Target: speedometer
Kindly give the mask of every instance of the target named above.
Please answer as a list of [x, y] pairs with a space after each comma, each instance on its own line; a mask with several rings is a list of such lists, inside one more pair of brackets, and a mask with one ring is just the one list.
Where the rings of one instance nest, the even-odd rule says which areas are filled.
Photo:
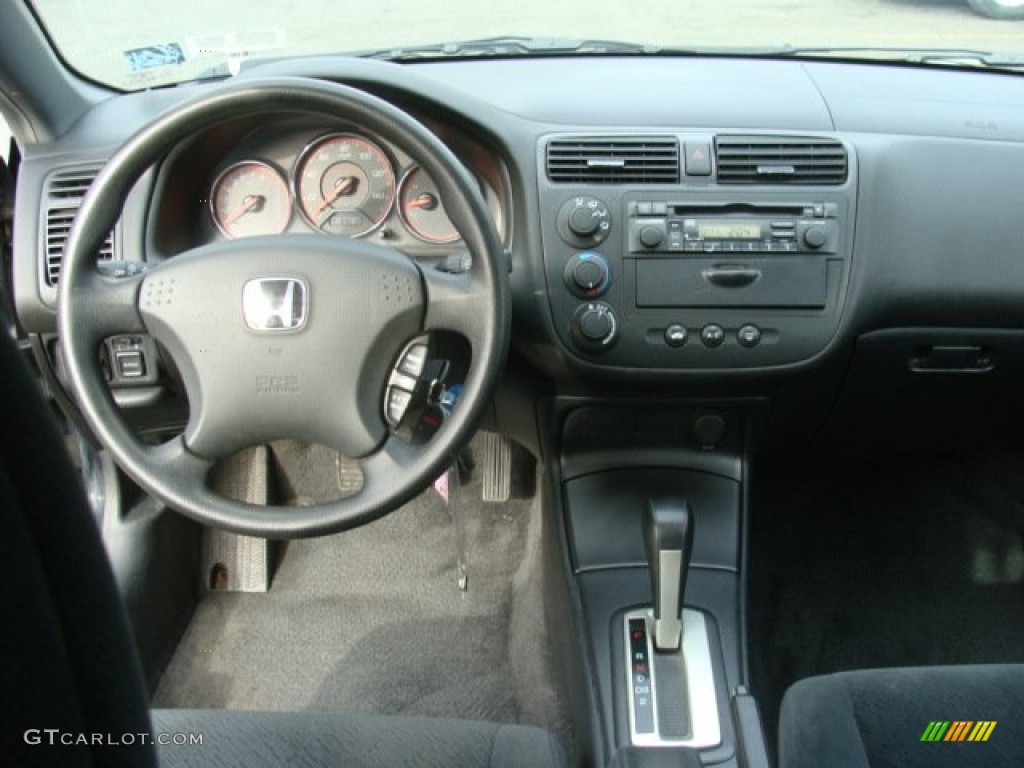
[[368, 233], [380, 225], [387, 216], [395, 200], [396, 179], [390, 159], [381, 147], [366, 138], [353, 134], [332, 134], [316, 140], [303, 151], [297, 162], [294, 173], [295, 194], [302, 214], [311, 226], [328, 234], [359, 236]]

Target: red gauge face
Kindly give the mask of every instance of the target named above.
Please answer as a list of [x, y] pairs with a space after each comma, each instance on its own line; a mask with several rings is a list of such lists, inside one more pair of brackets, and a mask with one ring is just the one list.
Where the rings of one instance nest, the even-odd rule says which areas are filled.
[[414, 167], [405, 174], [399, 187], [399, 214], [407, 229], [418, 238], [431, 243], [449, 243], [458, 240], [460, 236], [445, 211], [436, 186], [431, 177], [419, 167]]
[[267, 164], [257, 161], [244, 161], [229, 167], [220, 174], [214, 183], [210, 198], [211, 212], [215, 223], [224, 235], [231, 238], [278, 234], [284, 231], [291, 219], [292, 201], [288, 184], [279, 172]]
[[334, 134], [317, 140], [304, 150], [297, 163], [294, 175], [297, 198], [301, 212], [311, 226], [328, 234], [359, 236], [370, 232], [384, 222], [394, 202], [396, 182], [390, 159], [380, 147], [367, 139], [351, 134]]

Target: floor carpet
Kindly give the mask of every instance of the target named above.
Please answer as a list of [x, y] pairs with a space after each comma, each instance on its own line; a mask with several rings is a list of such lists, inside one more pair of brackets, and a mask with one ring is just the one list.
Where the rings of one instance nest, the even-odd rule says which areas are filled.
[[550, 685], [552, 661], [543, 620], [543, 584], [539, 581], [540, 511], [532, 499], [489, 505], [481, 502], [479, 471], [457, 496], [465, 508], [469, 549], [469, 589], [464, 593], [457, 588], [455, 530], [450, 513], [432, 488], [381, 521], [336, 536], [288, 543], [269, 594], [205, 592], [154, 697], [154, 706], [272, 710], [341, 710], [350, 712], [445, 716], [538, 724], [568, 739], [566, 720], [559, 692]]

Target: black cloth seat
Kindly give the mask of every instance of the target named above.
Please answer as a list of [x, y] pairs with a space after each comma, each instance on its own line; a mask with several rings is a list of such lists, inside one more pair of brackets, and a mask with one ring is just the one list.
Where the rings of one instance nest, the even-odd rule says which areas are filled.
[[165, 741], [172, 742], [172, 734], [205, 734], [203, 747], [186, 744], [158, 746], [159, 764], [168, 768], [220, 766], [244, 766], [248, 768], [275, 768], [282, 765], [341, 766], [348, 768], [376, 768], [384, 766], [421, 766], [425, 767], [472, 766], [491, 768], [563, 765], [560, 745], [544, 730], [526, 726], [419, 717], [340, 715], [321, 712], [254, 712], [187, 710], [152, 710], [154, 732], [169, 734]]
[[[388, 766], [512, 768], [544, 768], [564, 765], [564, 754], [552, 736], [539, 728], [452, 720], [352, 716], [339, 713], [249, 713], [222, 711], [156, 710], [151, 721], [141, 674], [125, 615], [97, 527], [50, 413], [10, 337], [0, 333], [0, 609], [4, 613], [0, 649], [0, 764], [15, 766], [155, 766], [158, 762], [172, 766]], [[203, 745], [173, 743], [178, 733], [203, 735]], [[160, 733], [168, 733], [170, 745], [155, 747]]]
[[[1024, 665], [971, 665], [963, 666], [878, 669], [845, 672], [805, 679], [791, 686], [783, 698], [779, 730], [779, 768], [1019, 768], [1024, 765]], [[986, 742], [967, 740], [980, 721], [996, 722]], [[939, 741], [922, 741], [931, 722], [950, 723]], [[955, 734], [956, 722], [973, 723], [959, 729], [964, 741], [943, 740], [946, 735]]]

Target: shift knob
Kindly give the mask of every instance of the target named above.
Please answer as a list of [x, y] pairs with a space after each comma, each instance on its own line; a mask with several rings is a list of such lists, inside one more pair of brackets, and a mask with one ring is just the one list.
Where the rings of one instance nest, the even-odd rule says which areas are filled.
[[693, 537], [693, 518], [685, 499], [677, 498], [649, 499], [643, 518], [643, 529], [654, 598], [654, 646], [657, 651], [675, 651], [680, 648], [682, 635], [682, 623], [681, 618], [687, 571], [691, 556]]

